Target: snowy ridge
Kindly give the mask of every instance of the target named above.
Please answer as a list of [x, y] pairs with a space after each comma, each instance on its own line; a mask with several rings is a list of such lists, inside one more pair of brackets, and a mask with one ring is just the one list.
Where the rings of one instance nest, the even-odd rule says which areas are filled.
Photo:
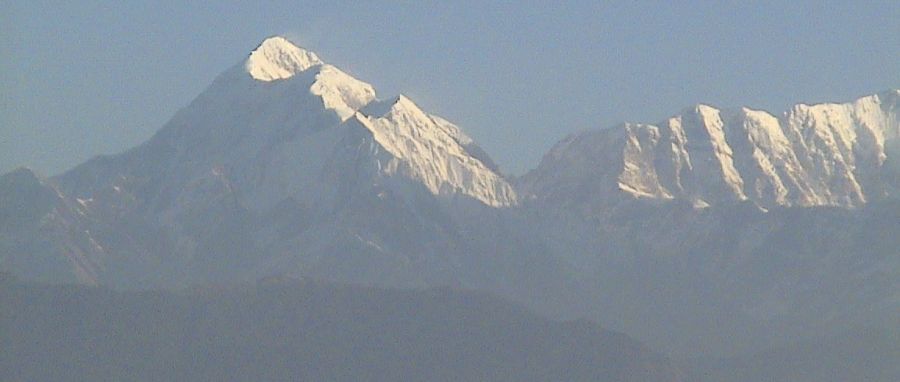
[[343, 122], [356, 115], [357, 122], [371, 131], [374, 138], [386, 151], [394, 156], [395, 164], [386, 163], [380, 166], [385, 175], [396, 175], [394, 168], [403, 176], [422, 182], [433, 194], [446, 196], [461, 194], [472, 197], [488, 205], [497, 207], [515, 204], [515, 194], [511, 186], [476, 156], [467, 152], [466, 147], [475, 143], [459, 129], [448, 121], [427, 114], [406, 97], [402, 95], [386, 102], [374, 102], [376, 95], [372, 86], [350, 76], [333, 66], [323, 63], [315, 54], [297, 47], [282, 37], [273, 37], [264, 41], [250, 56], [244, 66], [253, 79], [264, 81], [286, 80], [307, 70], [316, 70], [315, 80], [310, 88], [310, 93], [321, 98], [324, 107], [334, 111]]
[[[358, 115], [359, 122], [373, 133], [374, 139], [400, 162], [402, 166], [387, 165], [383, 167], [389, 172], [396, 168], [411, 177], [420, 181], [435, 195], [450, 195], [458, 193], [473, 197], [491, 206], [497, 207], [511, 205], [516, 203], [515, 193], [510, 185], [478, 159], [467, 152], [463, 145], [472, 143], [471, 139], [466, 136], [455, 126], [445, 120], [428, 115], [410, 100], [401, 94], [392, 101], [374, 105]], [[366, 111], [372, 115], [365, 115]]]
[[51, 225], [37, 226], [28, 236], [44, 241], [46, 228], [55, 230], [47, 256], [66, 259], [59, 268], [87, 282], [131, 286], [186, 285], [181, 283], [292, 272], [367, 280], [414, 284], [452, 272], [466, 244], [460, 240], [449, 210], [504, 207], [516, 204], [516, 194], [483, 151], [454, 124], [426, 113], [404, 95], [379, 102], [374, 88], [280, 37], [267, 38], [245, 59], [218, 76], [213, 83], [146, 142], [123, 153], [94, 158], [49, 181], [58, 191], [58, 204], [66, 206]]
[[330, 65], [323, 65], [316, 76], [316, 80], [310, 88], [311, 93], [322, 98], [324, 108], [335, 110], [341, 120], [345, 120], [353, 115], [356, 111], [375, 99], [375, 91], [372, 86], [356, 79]]
[[763, 208], [775, 206], [826, 206], [857, 207], [873, 198], [880, 198], [897, 193], [896, 176], [885, 172], [895, 170], [884, 166], [890, 154], [890, 143], [900, 136], [897, 114], [900, 91], [893, 90], [841, 104], [797, 105], [780, 117], [761, 111], [745, 108], [735, 111], [724, 111], [705, 105], [699, 105], [656, 125], [626, 124], [617, 128], [576, 134], [557, 144], [544, 159], [539, 167], [524, 177], [522, 187], [535, 198], [581, 200], [588, 197], [582, 193], [599, 193], [621, 192], [638, 198], [681, 199], [703, 206], [718, 202], [749, 200]]
[[[264, 40], [243, 63], [222, 75], [188, 107], [178, 113], [154, 138], [139, 149], [110, 160], [117, 163], [145, 163], [143, 156], [162, 158], [161, 151], [174, 153], [158, 164], [170, 178], [167, 193], [180, 193], [170, 204], [166, 216], [176, 216], [192, 206], [212, 198], [194, 184], [219, 184], [211, 178], [227, 180], [236, 195], [242, 195], [241, 204], [255, 211], [269, 210], [287, 197], [317, 205], [326, 200], [334, 202], [336, 186], [354, 184], [360, 187], [397, 182], [381, 182], [378, 178], [389, 177], [422, 184], [433, 194], [442, 197], [467, 196], [493, 207], [513, 205], [517, 201], [512, 186], [496, 172], [492, 162], [474, 142], [452, 123], [424, 112], [405, 96], [379, 102], [374, 87], [322, 61], [315, 53], [299, 48], [284, 38], [276, 36]], [[354, 147], [359, 144], [358, 128], [369, 130], [375, 147], [363, 157]], [[81, 198], [91, 197], [92, 191], [78, 192]], [[80, 170], [62, 177], [78, 178]]]
[[263, 41], [250, 55], [245, 64], [245, 68], [252, 78], [264, 82], [286, 79], [313, 66], [323, 64], [316, 54], [297, 47], [285, 38], [278, 36], [274, 36]]

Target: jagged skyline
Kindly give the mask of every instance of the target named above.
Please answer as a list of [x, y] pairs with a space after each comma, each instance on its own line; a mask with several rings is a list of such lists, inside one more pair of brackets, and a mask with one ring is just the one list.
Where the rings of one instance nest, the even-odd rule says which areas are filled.
[[95, 157], [60, 175], [47, 178], [23, 168], [0, 177], [0, 271], [31, 282], [78, 283], [125, 289], [181, 288], [277, 278], [324, 280], [401, 288], [445, 286], [491, 291], [558, 320], [584, 317], [625, 333], [635, 333], [653, 348], [684, 357], [752, 353], [860, 325], [893, 328], [898, 306], [889, 298], [896, 295], [898, 188], [897, 154], [899, 91], [886, 91], [845, 104], [796, 105], [781, 118], [750, 109], [724, 110], [698, 105], [656, 125], [634, 124], [570, 136], [552, 149], [537, 170], [511, 182], [496, 171], [490, 156], [455, 124], [428, 112], [408, 97], [381, 91], [280, 36], [267, 38], [222, 74], [147, 141], [120, 154]]
[[[245, 50], [266, 35], [284, 34], [359, 78], [364, 78], [388, 94], [407, 93], [423, 107], [456, 122], [494, 156], [504, 173], [520, 174], [534, 167], [550, 145], [573, 131], [611, 126], [624, 121], [657, 121], [691, 104], [706, 103], [723, 108], [745, 106], [778, 113], [794, 103], [843, 102], [899, 86], [896, 22], [900, 12], [898, 4], [817, 4], [807, 3], [693, 7], [678, 5], [624, 5], [600, 7], [576, 3], [564, 10], [547, 10], [537, 5], [502, 6], [458, 4], [437, 7], [372, 5], [343, 8], [305, 4], [277, 5], [262, 10], [230, 5], [213, 12], [183, 6], [153, 8], [127, 3], [103, 6], [15, 3], [3, 17], [11, 32], [3, 34], [0, 83], [11, 101], [0, 104], [0, 171], [25, 164], [47, 175], [57, 174], [94, 155], [119, 152], [146, 139]], [[99, 17], [113, 22], [100, 24], [93, 22]]]

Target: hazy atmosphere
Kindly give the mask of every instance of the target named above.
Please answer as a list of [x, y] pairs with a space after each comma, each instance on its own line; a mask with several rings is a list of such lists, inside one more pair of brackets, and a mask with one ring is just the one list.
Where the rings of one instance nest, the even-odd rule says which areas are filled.
[[415, 2], [323, 2], [285, 1], [214, 4], [174, 2], [1, 1], [0, 10], [0, 172], [22, 165], [52, 176], [96, 154], [120, 152], [147, 139], [221, 73], [265, 37], [278, 34], [320, 54], [327, 61], [380, 89], [383, 94], [406, 93], [426, 109], [454, 121], [490, 152], [503, 171], [518, 175], [533, 167], [552, 144], [571, 132], [626, 122], [656, 122], [698, 102], [724, 107], [750, 106], [779, 114], [792, 104], [851, 100], [863, 95], [900, 86], [900, 3], [895, 1], [833, 2], [686, 2], [598, 4], [592, 1], [569, 1], [565, 7], [548, 7], [545, 2], [485, 3], [480, 1], [425, 5]]
[[543, 4], [336, 4], [264, 3], [244, 6], [82, 2], [72, 5], [20, 1], [2, 5], [0, 145], [0, 380], [5, 381], [281, 381], [389, 381], [900, 382], [900, 64], [900, 4], [893, 2], [758, 4], [571, 4], [559, 10]]

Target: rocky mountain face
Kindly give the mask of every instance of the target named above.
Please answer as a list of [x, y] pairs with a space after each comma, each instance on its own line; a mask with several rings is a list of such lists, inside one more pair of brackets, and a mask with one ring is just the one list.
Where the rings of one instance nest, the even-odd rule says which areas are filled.
[[866, 97], [844, 104], [798, 105], [777, 118], [766, 112], [742, 108], [738, 110], [720, 110], [704, 105], [698, 105], [655, 125], [630, 123], [611, 129], [590, 131], [573, 135], [559, 143], [547, 154], [539, 166], [520, 180], [523, 194], [552, 203], [608, 203], [623, 196], [657, 200], [686, 200], [699, 207], [748, 200], [765, 209], [780, 206], [824, 206], [857, 207], [898, 193], [897, 139], [900, 135], [900, 91], [894, 90]]
[[96, 284], [99, 272], [98, 263], [105, 258], [106, 252], [89, 231], [95, 223], [85, 213], [85, 200], [65, 197], [54, 185], [25, 168], [0, 176], [0, 263], [4, 269], [26, 279], [44, 282], [72, 282]]

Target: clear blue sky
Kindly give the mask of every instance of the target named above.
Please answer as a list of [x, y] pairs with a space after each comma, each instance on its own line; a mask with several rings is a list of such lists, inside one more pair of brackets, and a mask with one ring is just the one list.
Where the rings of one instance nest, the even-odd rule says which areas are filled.
[[260, 1], [224, 5], [213, 2], [102, 2], [18, 1], [0, 0], [0, 172], [24, 164], [50, 176], [98, 154], [118, 152], [144, 141], [209, 84], [215, 76], [242, 59], [263, 37], [281, 33], [377, 88], [383, 99], [402, 91], [426, 109], [459, 124], [483, 146], [507, 172], [520, 173], [536, 165], [542, 154], [555, 142], [573, 131], [610, 126], [623, 121], [655, 122], [691, 104], [704, 103], [727, 108], [742, 105], [779, 112], [795, 102], [841, 101], [900, 86], [900, 1], [650, 2], [599, 5], [595, 2], [567, 2], [565, 8], [546, 1], [495, 3], [453, 1], [431, 6], [412, 1], [404, 3]]

